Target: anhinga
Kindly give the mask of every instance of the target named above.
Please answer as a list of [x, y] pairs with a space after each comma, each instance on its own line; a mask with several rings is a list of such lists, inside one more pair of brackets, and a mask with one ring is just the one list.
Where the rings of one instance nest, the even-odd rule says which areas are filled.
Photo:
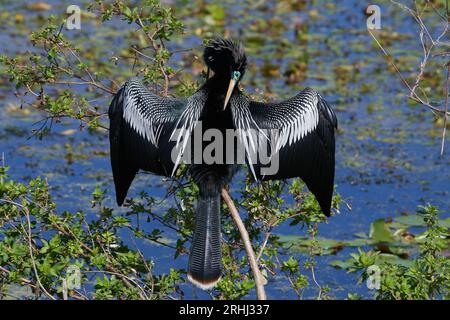
[[[109, 108], [111, 160], [118, 205], [122, 205], [128, 190], [136, 174], [140, 169], [164, 176], [172, 176], [180, 162], [187, 143], [186, 137], [191, 137], [196, 126], [201, 122], [203, 131], [213, 128], [223, 133], [228, 129], [236, 129], [244, 147], [247, 163], [255, 178], [259, 180], [284, 179], [294, 177], [300, 177], [317, 199], [324, 214], [330, 215], [334, 178], [335, 156], [335, 132], [337, 121], [335, 113], [323, 98], [312, 89], [306, 88], [294, 97], [278, 103], [262, 103], [252, 101], [241, 92], [237, 85], [245, 73], [247, 64], [246, 56], [241, 45], [225, 39], [216, 39], [209, 42], [204, 51], [204, 60], [209, 70], [214, 73], [197, 92], [185, 99], [176, 99], [158, 96], [149, 91], [139, 80], [133, 79], [126, 82], [116, 94]], [[213, 287], [221, 277], [222, 269], [220, 241], [220, 191], [230, 181], [240, 164], [226, 162], [209, 164], [202, 162], [189, 165], [189, 172], [200, 190], [195, 221], [195, 229], [189, 257], [188, 276], [189, 280], [204, 289]], [[273, 154], [278, 155], [279, 169], [275, 174], [265, 175], [262, 171], [262, 164], [250, 156], [251, 150], [255, 146], [250, 130], [258, 132], [268, 140]], [[173, 147], [178, 151], [174, 159], [172, 153]], [[275, 128], [277, 134], [266, 133]], [[205, 142], [200, 145], [205, 149]]]

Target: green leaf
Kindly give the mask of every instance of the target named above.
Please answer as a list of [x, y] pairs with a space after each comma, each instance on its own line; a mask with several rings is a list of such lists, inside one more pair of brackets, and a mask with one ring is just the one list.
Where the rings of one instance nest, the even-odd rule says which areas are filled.
[[377, 220], [371, 224], [369, 236], [372, 240], [379, 242], [390, 242], [394, 241], [394, 237], [393, 236], [389, 230], [384, 220], [385, 219], [379, 219]]

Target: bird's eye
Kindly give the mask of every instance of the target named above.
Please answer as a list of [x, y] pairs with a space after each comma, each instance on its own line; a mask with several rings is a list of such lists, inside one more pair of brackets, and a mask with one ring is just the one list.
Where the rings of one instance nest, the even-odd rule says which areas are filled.
[[241, 73], [238, 71], [233, 71], [232, 75], [232, 79], [234, 80], [238, 80], [240, 77]]

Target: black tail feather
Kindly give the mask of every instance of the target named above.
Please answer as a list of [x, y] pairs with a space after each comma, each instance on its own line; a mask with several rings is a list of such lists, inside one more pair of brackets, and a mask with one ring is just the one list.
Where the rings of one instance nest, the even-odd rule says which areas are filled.
[[222, 272], [221, 250], [220, 243], [221, 234], [220, 231], [220, 195], [215, 196], [201, 196], [198, 203], [195, 225], [195, 229], [194, 236], [190, 252], [188, 272], [188, 277], [191, 282], [203, 289], [208, 289], [213, 287], [220, 279]]

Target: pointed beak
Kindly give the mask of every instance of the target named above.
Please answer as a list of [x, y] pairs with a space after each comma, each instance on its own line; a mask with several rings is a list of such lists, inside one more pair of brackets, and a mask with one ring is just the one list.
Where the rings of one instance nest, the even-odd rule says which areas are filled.
[[224, 104], [223, 109], [224, 110], [225, 110], [228, 104], [230, 98], [232, 94], [234, 88], [237, 82], [237, 80], [235, 79], [231, 79], [229, 83], [228, 89], [226, 95]]

